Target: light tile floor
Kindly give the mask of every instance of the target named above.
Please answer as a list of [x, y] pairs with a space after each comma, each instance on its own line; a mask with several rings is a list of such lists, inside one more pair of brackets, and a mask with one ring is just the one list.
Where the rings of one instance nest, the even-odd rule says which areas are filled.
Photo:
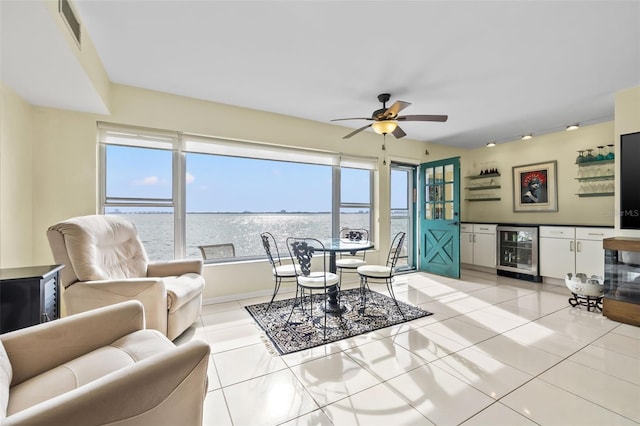
[[397, 276], [394, 286], [398, 298], [435, 313], [429, 317], [286, 356], [273, 356], [262, 341], [262, 333], [243, 307], [249, 304], [264, 302], [266, 297], [203, 306], [201, 321], [189, 329], [176, 343], [198, 338], [208, 342], [212, 349], [209, 373], [209, 388], [204, 410], [205, 425], [517, 425], [640, 425], [640, 328], [611, 321], [601, 315], [568, 305], [569, 291], [564, 287], [531, 283], [465, 269], [459, 280], [421, 273]]

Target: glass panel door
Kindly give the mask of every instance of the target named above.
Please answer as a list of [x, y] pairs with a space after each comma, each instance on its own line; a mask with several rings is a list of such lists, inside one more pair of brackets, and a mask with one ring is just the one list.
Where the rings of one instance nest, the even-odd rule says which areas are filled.
[[420, 237], [419, 248], [419, 269], [425, 271], [451, 277], [458, 278], [460, 273], [459, 256], [460, 245], [459, 234], [459, 158], [452, 158], [445, 160], [422, 164], [420, 168], [420, 181], [419, 186], [421, 195], [420, 208], [419, 233]]
[[391, 204], [391, 218], [390, 237], [389, 241], [392, 241], [394, 236], [399, 232], [405, 232], [406, 236], [403, 248], [397, 266], [398, 271], [412, 270], [415, 269], [415, 232], [415, 201], [414, 197], [415, 189], [415, 178], [417, 167], [415, 166], [391, 163], [391, 192], [390, 196]]

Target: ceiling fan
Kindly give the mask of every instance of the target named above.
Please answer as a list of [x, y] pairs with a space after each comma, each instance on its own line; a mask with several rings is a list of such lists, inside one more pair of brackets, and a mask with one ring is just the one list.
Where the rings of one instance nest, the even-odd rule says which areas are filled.
[[399, 116], [398, 113], [412, 104], [411, 103], [402, 101], [396, 101], [387, 109], [386, 104], [390, 98], [390, 94], [384, 93], [377, 96], [378, 100], [383, 104], [382, 108], [374, 111], [370, 118], [364, 117], [333, 119], [330, 121], [359, 120], [368, 120], [373, 122], [354, 131], [343, 137], [343, 139], [347, 139], [370, 127], [377, 133], [385, 135], [391, 133], [397, 138], [401, 138], [407, 135], [398, 125], [398, 122], [415, 121], [425, 121], [444, 122], [448, 120], [448, 115], [409, 115]]

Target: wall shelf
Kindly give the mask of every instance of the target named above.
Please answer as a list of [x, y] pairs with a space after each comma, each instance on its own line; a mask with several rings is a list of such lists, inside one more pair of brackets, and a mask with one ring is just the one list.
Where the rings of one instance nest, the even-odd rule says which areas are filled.
[[580, 177], [574, 178], [577, 180], [581, 182], [590, 181], [602, 181], [613, 180], [615, 177], [615, 175], [607, 175], [603, 176], [599, 176], [585, 177]]
[[465, 189], [473, 191], [477, 190], [492, 189], [497, 189], [502, 187], [499, 185], [488, 185], [486, 186], [467, 187]]
[[610, 164], [615, 162], [615, 159], [605, 159], [607, 160], [587, 161], [579, 163], [574, 163], [577, 165], [581, 167], [586, 166], [598, 165], [605, 164]]
[[477, 179], [486, 178], [497, 177], [501, 176], [500, 173], [491, 173], [489, 174], [466, 176], [466, 178], [471, 179]]
[[[485, 174], [466, 176], [465, 178], [476, 181], [463, 189], [468, 191], [474, 191], [493, 190], [501, 188], [500, 182], [498, 178], [501, 176], [500, 173], [489, 173]], [[473, 194], [467, 193], [466, 201], [476, 202], [479, 201], [498, 201], [501, 199], [496, 192], [488, 192], [481, 194]]]
[[[614, 196], [614, 185], [615, 175], [611, 166], [596, 169], [589, 167], [604, 165], [613, 165], [616, 159], [607, 159], [603, 160], [590, 161], [575, 163], [578, 167], [578, 176], [574, 178], [580, 183], [580, 187], [579, 191], [576, 195], [581, 198], [586, 197], [605, 197]], [[608, 182], [605, 184], [601, 184], [595, 185], [594, 182]]]
[[612, 192], [601, 192], [599, 193], [580, 193], [575, 195], [578, 195], [580, 197], [598, 197], [609, 196], [613, 196], [616, 194]]

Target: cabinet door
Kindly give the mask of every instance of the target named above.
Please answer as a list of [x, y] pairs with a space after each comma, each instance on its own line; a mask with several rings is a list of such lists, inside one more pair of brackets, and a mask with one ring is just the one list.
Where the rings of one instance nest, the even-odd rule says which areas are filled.
[[487, 267], [494, 268], [496, 267], [496, 254], [497, 250], [496, 243], [496, 234], [487, 234], [477, 233], [475, 236], [474, 252], [473, 253], [474, 264]]
[[580, 272], [585, 273], [587, 276], [596, 275], [604, 278], [604, 258], [603, 239], [614, 236], [614, 228], [584, 228], [576, 227], [576, 265], [575, 269], [577, 273]]
[[539, 238], [539, 254], [540, 275], [559, 279], [563, 279], [567, 273], [575, 274], [575, 241], [573, 238], [569, 239], [551, 238]]
[[474, 247], [473, 238], [473, 234], [466, 232], [460, 232], [460, 263], [473, 264], [473, 245]]
[[602, 241], [592, 240], [577, 240], [576, 242], [575, 269], [576, 273], [584, 273], [589, 277], [593, 275], [604, 277], [604, 251]]

